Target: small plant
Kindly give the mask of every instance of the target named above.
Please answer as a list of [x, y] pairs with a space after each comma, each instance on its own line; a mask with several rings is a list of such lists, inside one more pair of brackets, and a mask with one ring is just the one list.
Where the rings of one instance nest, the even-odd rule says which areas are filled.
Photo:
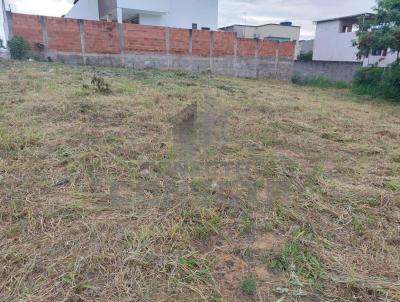
[[298, 243], [294, 242], [287, 242], [282, 250], [281, 254], [271, 260], [270, 264], [272, 268], [281, 270], [286, 271], [293, 272], [304, 277], [310, 281], [316, 288], [320, 287], [319, 281], [324, 275], [324, 271], [322, 265], [319, 261], [317, 257], [302, 245]]
[[395, 180], [393, 180], [387, 183], [386, 184], [386, 188], [394, 192], [400, 192], [400, 182]]
[[94, 87], [95, 91], [98, 92], [102, 94], [107, 94], [111, 93], [110, 85], [106, 82], [104, 78], [99, 76], [94, 75], [92, 78], [91, 83]]
[[304, 86], [312, 86], [322, 88], [331, 88], [344, 89], [349, 88], [349, 84], [343, 81], [333, 81], [323, 77], [308, 78], [304, 78], [297, 74], [292, 77], [292, 83], [297, 85]]
[[15, 36], [8, 41], [8, 48], [10, 52], [11, 58], [14, 59], [21, 60], [26, 58], [31, 48], [27, 41], [23, 38], [18, 36]]
[[255, 217], [252, 217], [251, 213], [245, 212], [242, 216], [240, 222], [240, 230], [244, 233], [250, 233], [254, 230], [256, 226], [256, 222], [254, 218]]
[[242, 288], [243, 292], [247, 295], [252, 296], [256, 293], [256, 281], [253, 276], [248, 276], [244, 278], [242, 282]]

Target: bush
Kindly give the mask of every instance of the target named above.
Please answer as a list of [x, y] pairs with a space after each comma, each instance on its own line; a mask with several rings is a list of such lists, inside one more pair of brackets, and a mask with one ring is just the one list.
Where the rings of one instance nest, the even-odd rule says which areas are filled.
[[304, 53], [300, 53], [297, 59], [299, 61], [312, 61], [313, 56], [313, 52], [311, 51], [312, 52]]
[[353, 85], [353, 90], [357, 93], [367, 94], [376, 97], [381, 97], [400, 101], [400, 63], [396, 63], [386, 68], [374, 67], [362, 68], [357, 71], [354, 78]]
[[26, 58], [31, 48], [27, 41], [23, 38], [18, 36], [15, 36], [8, 41], [8, 47], [10, 52], [11, 58], [21, 60]]
[[302, 86], [313, 86], [323, 88], [331, 88], [344, 89], [349, 87], [349, 84], [343, 81], [333, 81], [323, 77], [307, 78], [302, 78], [302, 77], [298, 75], [294, 75], [292, 78], [292, 83]]

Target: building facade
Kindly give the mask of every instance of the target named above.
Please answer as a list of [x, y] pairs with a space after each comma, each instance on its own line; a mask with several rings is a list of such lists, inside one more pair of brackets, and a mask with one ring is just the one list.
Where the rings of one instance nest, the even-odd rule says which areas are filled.
[[364, 66], [376, 65], [382, 67], [386, 66], [392, 63], [396, 60], [396, 54], [389, 51], [380, 50], [376, 50], [371, 53], [368, 58], [357, 59], [358, 48], [352, 45], [357, 39], [356, 33], [359, 27], [359, 23], [373, 15], [371, 14], [366, 13], [356, 15], [316, 21], [316, 33], [314, 42], [313, 57], [313, 61], [327, 61], [350, 62], [362, 62]]
[[280, 24], [266, 24], [258, 26], [244, 25], [237, 24], [230, 26], [220, 28], [220, 30], [230, 32], [235, 32], [238, 38], [247, 38], [252, 39], [256, 38], [259, 39], [276, 41], [285, 42], [291, 41], [296, 43], [296, 52], [295, 56], [297, 57], [299, 50], [300, 28], [299, 26], [293, 26], [291, 22], [283, 22]]
[[0, 41], [1, 39], [0, 49], [5, 49], [6, 47], [8, 35], [8, 29], [6, 13], [5, 4], [4, 0], [1, 0], [0, 3]]
[[252, 39], [255, 38], [269, 40], [279, 41], [283, 42], [292, 41], [299, 41], [300, 35], [300, 26], [294, 26], [289, 22], [283, 22], [280, 24], [266, 24], [258, 26], [245, 25], [241, 25], [237, 24], [230, 26], [220, 28], [221, 31], [235, 32], [239, 38], [248, 38]]
[[91, 20], [100, 20], [117, 21], [120, 23], [132, 23], [146, 25], [154, 25], [181, 28], [206, 29], [216, 30], [218, 27], [218, 0], [149, 0], [145, 1], [139, 0], [79, 0], [75, 2], [74, 7], [64, 17], [71, 18]]

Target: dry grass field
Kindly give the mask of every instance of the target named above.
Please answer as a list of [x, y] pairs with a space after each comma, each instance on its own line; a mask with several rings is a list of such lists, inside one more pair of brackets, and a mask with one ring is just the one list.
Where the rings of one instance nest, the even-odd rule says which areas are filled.
[[[353, 95], [347, 90], [301, 87], [281, 82], [231, 78], [207, 74], [67, 66], [54, 63], [0, 61], [0, 301], [266, 301], [400, 301], [400, 105]], [[103, 78], [111, 91], [99, 91]], [[98, 87], [90, 83], [96, 74]]]

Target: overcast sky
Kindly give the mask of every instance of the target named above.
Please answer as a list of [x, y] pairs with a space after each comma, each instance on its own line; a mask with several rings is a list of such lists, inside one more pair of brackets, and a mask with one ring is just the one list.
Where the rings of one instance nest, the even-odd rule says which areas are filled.
[[[224, 26], [238, 23], [242, 24], [246, 22], [246, 24], [257, 25], [265, 23], [274, 23], [289, 20], [302, 27], [301, 34], [303, 39], [313, 38], [315, 28], [311, 21], [328, 18], [349, 15], [371, 11], [371, 7], [375, 6], [375, 0], [219, 0], [219, 25]], [[8, 0], [11, 4], [14, 11], [19, 12], [48, 15], [60, 16], [66, 13], [72, 5], [73, 0]]]

